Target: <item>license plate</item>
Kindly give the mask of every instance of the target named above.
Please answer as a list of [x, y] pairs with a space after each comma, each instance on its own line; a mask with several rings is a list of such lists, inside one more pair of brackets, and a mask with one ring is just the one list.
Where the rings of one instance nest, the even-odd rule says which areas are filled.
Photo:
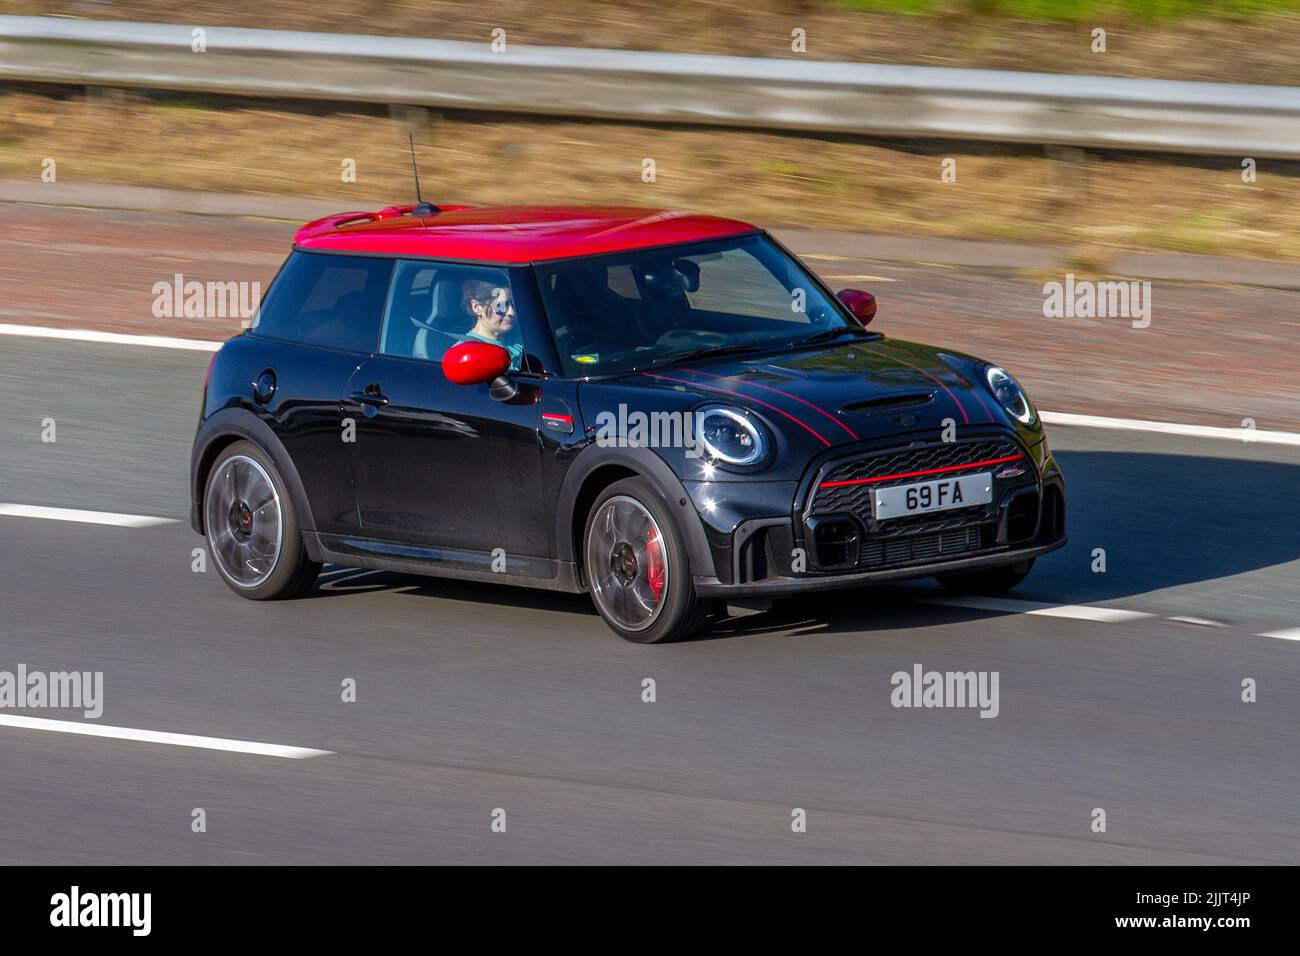
[[926, 481], [874, 490], [875, 520], [961, 508], [990, 502], [992, 498], [992, 472], [954, 478]]

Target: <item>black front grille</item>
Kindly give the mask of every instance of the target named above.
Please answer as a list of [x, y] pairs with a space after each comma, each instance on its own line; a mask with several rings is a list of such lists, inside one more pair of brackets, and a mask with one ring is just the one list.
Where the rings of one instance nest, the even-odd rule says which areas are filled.
[[965, 529], [881, 540], [868, 541], [861, 546], [859, 566], [869, 568], [884, 567], [912, 562], [951, 556], [978, 550], [983, 546], [981, 527], [973, 526]]
[[[872, 492], [879, 488], [997, 469], [1015, 463], [979, 464], [1023, 455], [1020, 445], [1007, 437], [922, 445], [833, 461], [822, 469], [804, 517], [806, 529], [809, 519], [830, 515], [852, 515], [863, 528], [857, 567], [878, 568], [962, 554], [993, 546], [996, 534], [997, 494], [992, 502], [958, 509], [875, 521]], [[1026, 457], [1022, 463], [1031, 474], [1033, 467]]]
[[[993, 504], [982, 504], [966, 508], [892, 519], [880, 523], [873, 531], [873, 535], [879, 537], [893, 537], [940, 532], [967, 527], [991, 519]], [[870, 515], [870, 500], [868, 499], [865, 513]]]
[[[871, 518], [871, 492], [874, 488], [925, 480], [993, 466], [978, 466], [973, 463], [1021, 454], [1018, 444], [1008, 439], [989, 439], [970, 442], [937, 443], [875, 455], [870, 454], [832, 463], [819, 476], [810, 514], [848, 512]], [[929, 471], [950, 467], [952, 471], [880, 481], [869, 481], [887, 476]], [[824, 487], [827, 483], [860, 482], [855, 484]], [[959, 467], [970, 464], [970, 469]]]

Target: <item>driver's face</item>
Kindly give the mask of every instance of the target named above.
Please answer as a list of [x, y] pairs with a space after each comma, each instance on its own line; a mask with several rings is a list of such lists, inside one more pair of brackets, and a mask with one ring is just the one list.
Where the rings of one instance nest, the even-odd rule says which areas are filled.
[[488, 328], [494, 337], [498, 337], [510, 331], [513, 327], [516, 315], [513, 300], [509, 289], [501, 288], [494, 288], [490, 300], [485, 303], [478, 300], [472, 300], [471, 305], [479, 322]]

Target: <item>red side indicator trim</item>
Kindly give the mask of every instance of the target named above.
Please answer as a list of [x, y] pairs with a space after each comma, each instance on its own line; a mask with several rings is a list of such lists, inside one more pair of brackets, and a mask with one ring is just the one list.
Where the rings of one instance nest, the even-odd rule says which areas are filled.
[[564, 423], [569, 425], [573, 424], [573, 416], [556, 413], [542, 413], [542, 418], [545, 420], [550, 420]]
[[[787, 397], [804, 405], [816, 411], [833, 422], [846, 432], [855, 442], [859, 437], [841, 421], [819, 406], [789, 392], [761, 383], [749, 381], [741, 381], [736, 384], [759, 388]], [[695, 374], [705, 375], [715, 378], [730, 378], [719, 374], [697, 369], [684, 369]]]
[[818, 488], [826, 488], [857, 485], [941, 473], [999, 464], [1022, 459], [1022, 453], [1008, 456], [957, 465], [889, 475], [878, 477], [821, 483]]
[[783, 416], [799, 425], [815, 437], [827, 447], [831, 447], [831, 443], [820, 434], [800, 419], [779, 408], [751, 396], [718, 386], [662, 375], [646, 372], [642, 372], [648, 377], [675, 382], [694, 387], [736, 396], [763, 406]]

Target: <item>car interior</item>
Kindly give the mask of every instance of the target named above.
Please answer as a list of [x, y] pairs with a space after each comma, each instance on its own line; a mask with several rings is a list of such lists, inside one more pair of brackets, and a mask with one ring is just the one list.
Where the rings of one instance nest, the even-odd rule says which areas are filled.
[[639, 262], [586, 262], [550, 267], [541, 273], [543, 295], [553, 322], [558, 347], [565, 354], [610, 356], [687, 350], [739, 336], [757, 338], [788, 334], [792, 326], [823, 323], [827, 310], [816, 305], [803, 314], [790, 310], [790, 292], [781, 279], [749, 252], [731, 250], [690, 256], [638, 254]]
[[438, 264], [401, 263], [396, 279], [380, 348], [383, 354], [434, 361], [440, 360], [448, 349], [465, 339], [473, 323], [462, 302], [464, 283], [471, 279], [481, 279], [506, 288], [510, 285], [504, 273]]

